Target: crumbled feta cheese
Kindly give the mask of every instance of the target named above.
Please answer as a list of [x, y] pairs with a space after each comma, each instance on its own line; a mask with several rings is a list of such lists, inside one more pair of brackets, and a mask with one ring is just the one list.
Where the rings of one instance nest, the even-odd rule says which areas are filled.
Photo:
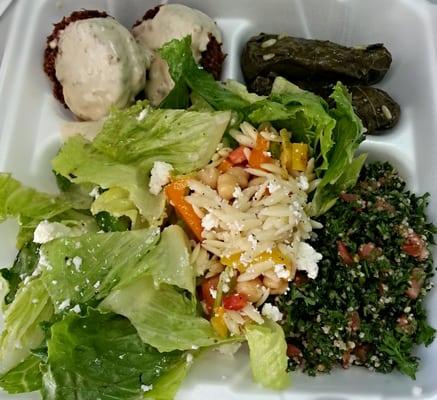
[[295, 253], [297, 269], [299, 270], [306, 271], [309, 278], [314, 279], [318, 276], [318, 267], [317, 263], [322, 259], [322, 255], [314, 250], [315, 249], [308, 244], [303, 242], [299, 242], [295, 247], [294, 251]]
[[141, 386], [141, 390], [144, 392], [147, 392], [152, 390], [153, 389], [153, 385], [146, 385], [142, 384]]
[[308, 190], [309, 188], [309, 183], [307, 177], [304, 175], [300, 175], [297, 179], [297, 183], [299, 188], [304, 191]]
[[290, 273], [284, 264], [277, 264], [274, 266], [274, 270], [278, 278], [283, 279], [287, 279], [290, 277]]
[[240, 198], [243, 194], [241, 189], [240, 186], [237, 185], [234, 190], [232, 196], [236, 199]]
[[81, 311], [80, 305], [76, 304], [72, 309], [71, 307], [71, 311], [76, 313], [80, 313]]
[[250, 234], [247, 238], [247, 239], [251, 245], [252, 249], [255, 250], [257, 246], [258, 242], [254, 235], [252, 234]]
[[64, 310], [70, 306], [70, 299], [67, 299], [63, 301], [58, 307], [60, 311]]
[[282, 319], [283, 315], [276, 306], [273, 305], [269, 303], [265, 303], [262, 309], [261, 314], [266, 317], [269, 318], [274, 321], [279, 321]]
[[100, 281], [98, 281], [92, 286], [96, 289], [98, 289], [100, 286]]
[[186, 360], [187, 364], [191, 364], [192, 363], [194, 358], [192, 354], [191, 353], [187, 353], [186, 358]]
[[150, 193], [154, 195], [158, 195], [161, 191], [163, 186], [164, 186], [170, 182], [170, 174], [172, 170], [173, 172], [173, 167], [169, 163], [158, 161], [156, 161], [153, 166], [150, 179], [149, 186]]
[[62, 237], [69, 236], [71, 233], [71, 229], [64, 225], [58, 222], [51, 222], [44, 220], [39, 223], [34, 232], [34, 237], [33, 239], [34, 243], [43, 244], [55, 239]]
[[137, 117], [137, 121], [141, 121], [144, 120], [144, 119], [147, 115], [149, 110], [147, 109], [149, 108], [144, 108], [146, 109], [143, 109]]
[[95, 198], [93, 199], [97, 199], [100, 195], [99, 186], [95, 186], [89, 193], [89, 196]]
[[80, 272], [80, 268], [82, 264], [82, 258], [78, 256], [75, 256], [72, 260], [72, 262], [75, 267], [76, 271]]
[[229, 285], [227, 283], [223, 283], [222, 288], [222, 292], [224, 293], [228, 293], [230, 289]]
[[275, 192], [281, 188], [281, 185], [279, 183], [274, 180], [269, 180], [268, 185], [268, 189], [271, 194]]
[[217, 217], [210, 213], [207, 213], [202, 219], [201, 224], [203, 228], [207, 231], [209, 231], [219, 226], [219, 221]]
[[423, 391], [422, 387], [417, 386], [413, 386], [412, 391], [413, 398], [414, 397], [419, 397], [421, 396]]

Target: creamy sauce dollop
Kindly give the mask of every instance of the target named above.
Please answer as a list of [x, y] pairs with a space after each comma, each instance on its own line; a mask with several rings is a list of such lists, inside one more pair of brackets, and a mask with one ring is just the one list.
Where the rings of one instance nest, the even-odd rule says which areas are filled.
[[149, 61], [146, 53], [137, 43], [129, 31], [112, 18], [91, 18], [70, 23], [61, 34], [58, 43], [58, 55], [56, 59], [56, 76], [62, 85], [65, 102], [73, 113], [82, 120], [98, 120], [107, 115], [112, 105], [122, 108], [131, 103], [135, 96], [145, 87], [145, 74]]
[[206, 50], [209, 40], [209, 35], [214, 36], [219, 43], [222, 43], [222, 35], [215, 22], [207, 15], [198, 10], [179, 4], [168, 4], [160, 7], [158, 12], [153, 19], [146, 20], [132, 29], [132, 33], [136, 40], [148, 51], [152, 51], [153, 56], [149, 72], [149, 78], [146, 84], [146, 95], [153, 105], [158, 105], [174, 87], [174, 83], [170, 77], [167, 64], [155, 51], [161, 47], [166, 43], [174, 39], [180, 39], [188, 35], [192, 36], [192, 51], [196, 62], [199, 62], [202, 52]]

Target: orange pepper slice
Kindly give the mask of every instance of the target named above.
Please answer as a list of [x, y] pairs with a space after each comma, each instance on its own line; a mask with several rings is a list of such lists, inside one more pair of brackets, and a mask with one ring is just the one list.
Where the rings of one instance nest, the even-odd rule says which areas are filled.
[[198, 241], [202, 241], [202, 234], [203, 228], [201, 224], [201, 219], [197, 215], [194, 210], [191, 204], [186, 201], [185, 198], [188, 188], [188, 179], [180, 179], [168, 184], [165, 188], [165, 193], [167, 198], [172, 206], [174, 207], [178, 214], [183, 220], [194, 234]]

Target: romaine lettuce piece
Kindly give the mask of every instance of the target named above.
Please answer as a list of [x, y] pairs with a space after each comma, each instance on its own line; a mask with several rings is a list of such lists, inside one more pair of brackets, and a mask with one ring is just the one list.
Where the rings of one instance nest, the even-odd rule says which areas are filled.
[[0, 388], [11, 394], [30, 392], [35, 391], [40, 389], [42, 385], [42, 375], [40, 369], [40, 359], [33, 355], [31, 355], [22, 362], [0, 378]]
[[[159, 225], [163, 215], [165, 204], [165, 199], [163, 194], [156, 196], [152, 195], [148, 189], [148, 185], [149, 179], [146, 170], [139, 169], [132, 165], [125, 165], [112, 160], [112, 159], [96, 150], [92, 145], [79, 136], [74, 136], [66, 142], [60, 152], [52, 162], [55, 171], [75, 183], [93, 183], [105, 189], [116, 187], [121, 188], [129, 192], [129, 197], [138, 209], [141, 215], [148, 221], [150, 225]], [[118, 142], [117, 147], [123, 148]]]
[[145, 226], [142, 222], [138, 210], [133, 202], [129, 197], [129, 192], [126, 190], [119, 187], [112, 187], [99, 195], [91, 205], [91, 211], [94, 216], [102, 212], [108, 212], [113, 218], [127, 217], [130, 219], [132, 229], [138, 229]]
[[145, 393], [143, 398], [154, 400], [173, 400], [177, 393], [189, 370], [190, 364], [184, 360], [181, 361], [160, 377], [153, 385], [152, 390]]
[[8, 281], [0, 274], [0, 314], [1, 312], [2, 314], [6, 304], [6, 297], [10, 290]]
[[20, 248], [26, 243], [32, 239], [34, 229], [41, 220], [50, 219], [72, 208], [72, 204], [68, 201], [60, 197], [39, 192], [33, 189], [23, 185], [8, 174], [4, 173], [0, 173], [0, 223], [4, 221], [8, 218], [18, 218], [20, 229], [17, 239], [17, 247]]
[[161, 353], [149, 345], [142, 342], [135, 329], [126, 318], [111, 313], [103, 314], [89, 308], [87, 315], [82, 316], [72, 313], [66, 314], [62, 320], [52, 325], [48, 345], [48, 355], [46, 371], [43, 376], [43, 399], [50, 400], [72, 400], [81, 399], [85, 400], [108, 399], [133, 399], [138, 400], [143, 398], [143, 394], [152, 389], [155, 382], [174, 366], [179, 364], [184, 356], [182, 352]]
[[132, 283], [113, 291], [104, 299], [99, 308], [121, 314], [128, 318], [135, 327], [142, 340], [163, 352], [178, 350], [188, 350], [199, 347], [211, 346], [220, 342], [208, 321], [198, 315], [197, 304], [180, 290], [170, 285], [162, 284], [157, 288], [152, 277], [146, 274]]
[[321, 215], [328, 211], [336, 202], [340, 193], [349, 189], [355, 186], [358, 180], [362, 168], [367, 158], [367, 154], [362, 154], [351, 162], [339, 178], [334, 185], [325, 185], [322, 190], [316, 191], [310, 206], [311, 213], [315, 215]]
[[86, 304], [95, 299], [102, 299], [115, 287], [135, 279], [150, 268], [146, 256], [158, 241], [159, 237], [159, 231], [156, 227], [151, 229], [120, 232], [88, 234], [73, 238], [64, 238], [51, 241], [41, 247], [41, 252], [46, 264], [41, 277], [58, 312], [68, 307], [77, 304]]
[[53, 314], [53, 307], [48, 294], [43, 283], [40, 279], [34, 279], [19, 289], [13, 302], [6, 309], [4, 313], [4, 328], [0, 337], [0, 375], [5, 373], [19, 364], [30, 355], [30, 350], [38, 346], [44, 338], [44, 334], [39, 324], [43, 321], [49, 321]]
[[201, 168], [209, 162], [222, 138], [230, 120], [230, 112], [200, 112], [181, 110], [175, 110], [153, 109], [144, 102], [140, 102], [127, 110], [114, 110], [109, 117], [102, 130], [93, 142], [93, 146], [102, 153], [123, 164], [133, 164], [148, 172], [156, 161], [163, 161], [171, 164], [177, 173], [188, 173]]
[[347, 90], [341, 83], [337, 83], [331, 96], [337, 106], [330, 112], [337, 121], [333, 134], [333, 139], [335, 144], [329, 154], [329, 167], [323, 175], [322, 179], [317, 188], [312, 202], [311, 213], [316, 216], [326, 212], [335, 202], [334, 196], [338, 197], [342, 190], [346, 190], [355, 184], [364, 163], [364, 155], [354, 161], [354, 155], [364, 137], [363, 136], [363, 126], [359, 118], [354, 111], [351, 102], [351, 97]]
[[14, 298], [19, 286], [24, 279], [32, 274], [38, 265], [39, 259], [39, 245], [30, 241], [29, 243], [22, 248], [18, 253], [12, 267], [8, 269], [0, 269], [0, 275], [7, 280], [9, 289], [5, 298], [5, 303], [8, 304], [12, 302]]
[[190, 260], [190, 249], [187, 236], [181, 227], [176, 225], [172, 225], [163, 230], [158, 243], [150, 252], [144, 261], [148, 264], [148, 274], [152, 276], [156, 286], [162, 283], [173, 285], [186, 290], [195, 295], [195, 272]]
[[246, 337], [248, 342], [250, 354], [250, 363], [254, 380], [267, 388], [280, 390], [286, 388], [290, 383], [291, 379], [287, 372], [287, 356], [286, 354], [287, 346], [282, 328], [276, 323], [267, 318], [263, 325], [250, 324], [246, 329]]
[[328, 154], [334, 144], [332, 136], [336, 121], [328, 112], [328, 106], [322, 98], [310, 92], [305, 91], [283, 78], [278, 76], [274, 81], [270, 98], [272, 101], [280, 103], [286, 106], [293, 113], [287, 122], [290, 126], [292, 133], [300, 136], [301, 140], [310, 144], [317, 159], [320, 154], [321, 162], [318, 168], [321, 170], [325, 170], [329, 167]]
[[[169, 66], [169, 71], [172, 78], [175, 83], [175, 87], [161, 104], [167, 108], [176, 108], [188, 102], [189, 88], [204, 99], [216, 110], [229, 110], [240, 111], [249, 105], [249, 102], [226, 88], [223, 84], [214, 80], [213, 76], [204, 70], [199, 68], [193, 57], [191, 49], [191, 36], [187, 36], [180, 40], [175, 39], [167, 43], [158, 51], [161, 57], [166, 61]], [[181, 102], [181, 96], [185, 97], [184, 103]]]
[[31, 219], [34, 221], [40, 221], [45, 219], [49, 219], [71, 208], [71, 204], [59, 197], [39, 192], [34, 189], [25, 186], [10, 176], [10, 174], [0, 173], [0, 223], [9, 218], [14, 217]]

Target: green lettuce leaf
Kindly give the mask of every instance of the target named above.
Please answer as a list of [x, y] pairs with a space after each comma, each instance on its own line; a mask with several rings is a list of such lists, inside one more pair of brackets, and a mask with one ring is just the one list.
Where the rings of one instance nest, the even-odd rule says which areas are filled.
[[57, 239], [43, 245], [41, 249], [46, 265], [41, 277], [52, 299], [57, 311], [62, 311], [66, 305], [86, 304], [95, 299], [102, 299], [116, 286], [135, 279], [150, 268], [146, 256], [157, 242], [159, 238], [159, 230], [155, 228], [151, 229], [120, 232], [88, 234], [73, 238], [65, 238]]
[[19, 289], [13, 302], [6, 309], [4, 313], [4, 328], [0, 337], [0, 375], [7, 372], [21, 363], [24, 359], [30, 355], [30, 350], [40, 345], [45, 335], [39, 325], [43, 321], [49, 321], [53, 314], [53, 307], [43, 283], [40, 279], [34, 279]]
[[56, 216], [71, 208], [72, 204], [65, 199], [60, 197], [39, 192], [22, 184], [13, 178], [10, 174], [0, 173], [0, 223], [9, 218], [18, 218], [20, 229], [17, 239], [17, 247], [20, 248], [26, 243], [32, 240], [34, 230], [40, 221], [47, 219], [51, 219]]
[[48, 365], [43, 377], [43, 399], [50, 400], [94, 400], [98, 398], [105, 399], [141, 399], [146, 390], [150, 389], [159, 378], [180, 362], [183, 356], [182, 352], [161, 353], [152, 347], [142, 342], [135, 329], [126, 318], [113, 314], [103, 314], [89, 308], [87, 315], [82, 316], [72, 313], [67, 314], [61, 321], [52, 325], [50, 337], [47, 342], [48, 346]]
[[197, 305], [195, 301], [173, 286], [162, 284], [158, 287], [155, 285], [152, 277], [145, 275], [132, 283], [111, 292], [100, 305], [101, 309], [111, 311], [123, 315], [128, 318], [135, 327], [143, 341], [163, 352], [178, 350], [189, 350], [193, 348], [216, 345], [219, 341], [209, 322], [198, 315]]
[[307, 143], [312, 147], [316, 160], [320, 157], [320, 162], [317, 163], [320, 170], [326, 170], [328, 167], [328, 154], [334, 144], [332, 136], [336, 121], [329, 113], [328, 106], [322, 98], [310, 92], [305, 91], [281, 77], [277, 77], [274, 82], [269, 100], [262, 101], [253, 105], [254, 110], [250, 112], [248, 119], [257, 124], [267, 121], [277, 121], [282, 122], [284, 126], [291, 130], [293, 136], [292, 139], [301, 141]]
[[[52, 162], [53, 167], [55, 171], [75, 183], [92, 183], [99, 186], [104, 189], [108, 189], [114, 187], [119, 187], [129, 192], [129, 197], [150, 225], [156, 225], [160, 224], [164, 210], [165, 204], [165, 199], [163, 194], [156, 196], [152, 195], [148, 189], [148, 185], [149, 179], [146, 171], [141, 170], [132, 165], [127, 165], [119, 163], [98, 151], [88, 142], [80, 136], [74, 136], [67, 141], [59, 153]], [[121, 144], [117, 144], [117, 147], [122, 148]]]
[[160, 377], [153, 385], [152, 390], [145, 393], [143, 398], [154, 400], [173, 400], [175, 397], [182, 383], [185, 379], [189, 370], [190, 364], [184, 361], [181, 361]]
[[166, 108], [177, 108], [181, 100], [177, 97], [182, 95], [187, 98], [183, 101], [188, 101], [189, 92], [188, 88], [201, 97], [216, 110], [231, 110], [238, 111], [242, 110], [251, 103], [226, 88], [222, 83], [215, 81], [212, 75], [202, 69], [196, 64], [191, 51], [191, 36], [187, 36], [180, 40], [175, 39], [167, 43], [158, 51], [161, 57], [166, 61], [169, 66], [170, 75], [175, 83], [175, 87], [173, 90], [163, 102]]
[[51, 218], [71, 208], [70, 204], [59, 197], [39, 192], [34, 189], [24, 186], [19, 182], [10, 176], [10, 174], [0, 173], [0, 222], [4, 221], [8, 218], [16, 217], [30, 219], [34, 221], [39, 221]]
[[330, 185], [324, 186], [323, 190], [316, 191], [310, 206], [311, 213], [315, 215], [321, 215], [328, 211], [336, 202], [340, 193], [349, 189], [355, 186], [358, 180], [362, 168], [367, 158], [367, 154], [362, 154], [351, 162], [334, 185]]
[[7, 392], [11, 394], [30, 392], [38, 390], [42, 387], [42, 375], [40, 369], [40, 359], [33, 355], [31, 355], [22, 362], [0, 378], [0, 387]]
[[39, 259], [39, 245], [30, 241], [19, 251], [11, 269], [0, 269], [0, 275], [8, 281], [9, 290], [5, 299], [6, 304], [12, 303], [19, 286], [24, 279], [32, 274], [38, 265]]
[[108, 212], [111, 216], [116, 218], [127, 217], [130, 219], [132, 228], [137, 229], [145, 226], [144, 225], [141, 220], [138, 210], [133, 202], [129, 197], [129, 192], [124, 189], [117, 187], [112, 187], [98, 196], [92, 204], [91, 209], [92, 214], [96, 215], [102, 212]]
[[351, 97], [346, 88], [339, 82], [335, 87], [331, 98], [335, 101], [336, 106], [331, 112], [337, 123], [334, 130], [333, 137], [335, 144], [331, 150], [328, 157], [329, 167], [323, 175], [314, 195], [312, 203], [311, 213], [316, 216], [325, 212], [335, 203], [333, 196], [338, 196], [342, 190], [346, 190], [355, 184], [364, 161], [363, 155], [354, 161], [354, 155], [360, 144], [363, 139], [363, 126], [359, 118], [354, 111], [351, 102]]
[[282, 328], [276, 323], [267, 319], [263, 325], [251, 324], [246, 329], [246, 337], [248, 342], [250, 354], [250, 362], [254, 380], [267, 388], [279, 390], [288, 386], [290, 382], [290, 377], [287, 373], [287, 356], [286, 354], [287, 346]]
[[148, 272], [153, 278], [155, 285], [159, 285], [163, 283], [176, 286], [182, 289], [187, 290], [194, 295], [195, 293], [195, 272], [190, 260], [190, 249], [187, 236], [181, 227], [176, 225], [172, 225], [163, 230], [158, 243], [150, 252], [147, 256], [145, 261], [148, 265]]
[[207, 164], [216, 150], [228, 125], [230, 118], [230, 112], [200, 112], [181, 110], [175, 110], [153, 109], [144, 102], [140, 102], [127, 110], [114, 110], [105, 124], [102, 130], [92, 143], [96, 149], [120, 163], [136, 165], [147, 171], [151, 169], [155, 161], [164, 161], [170, 163], [177, 173], [188, 173], [201, 168]]
[[6, 297], [8, 294], [10, 290], [8, 281], [0, 274], [0, 314], [1, 312], [2, 314], [6, 304]]

